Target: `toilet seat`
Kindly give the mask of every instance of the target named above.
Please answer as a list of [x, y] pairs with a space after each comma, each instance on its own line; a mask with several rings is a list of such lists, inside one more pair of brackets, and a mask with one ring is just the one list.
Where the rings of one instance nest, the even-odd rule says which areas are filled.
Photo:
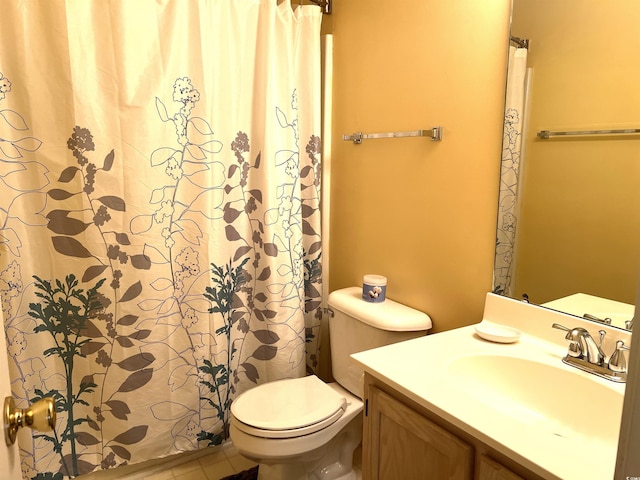
[[332, 424], [342, 416], [347, 407], [347, 399], [317, 377], [312, 375], [307, 377], [270, 382], [245, 392], [235, 399], [230, 408], [238, 429], [250, 435], [267, 438], [292, 438], [311, 434], [323, 429]]

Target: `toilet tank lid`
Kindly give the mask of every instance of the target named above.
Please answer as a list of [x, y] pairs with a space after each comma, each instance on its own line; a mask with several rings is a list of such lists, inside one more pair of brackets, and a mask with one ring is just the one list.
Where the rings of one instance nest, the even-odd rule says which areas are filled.
[[389, 299], [379, 303], [367, 302], [362, 299], [362, 289], [358, 287], [348, 287], [330, 293], [328, 303], [331, 309], [340, 311], [378, 329], [390, 331], [418, 331], [429, 330], [432, 326], [432, 321], [427, 314]]

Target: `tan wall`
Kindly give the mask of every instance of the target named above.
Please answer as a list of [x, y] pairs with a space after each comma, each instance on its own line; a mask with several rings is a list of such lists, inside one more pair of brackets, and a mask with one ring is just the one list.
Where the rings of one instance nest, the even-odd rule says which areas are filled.
[[538, 140], [535, 134], [541, 130], [579, 130], [625, 128], [640, 128], [640, 91], [637, 87], [640, 71], [637, 55], [640, 50], [640, 2], [586, 0], [539, 0], [535, 2], [515, 0], [512, 33], [531, 40], [528, 61], [533, 70], [531, 93], [530, 126], [527, 134], [523, 188], [524, 194], [517, 261], [516, 294], [527, 293], [533, 302], [540, 303], [579, 292], [601, 296], [634, 304], [640, 264], [640, 224], [637, 220], [640, 207], [640, 137], [580, 137]]
[[[335, 0], [331, 19], [334, 41], [333, 151], [331, 181], [330, 290], [361, 284], [363, 273], [377, 273], [389, 277], [387, 297], [429, 313], [434, 322], [434, 333], [481, 321], [485, 295], [492, 287], [492, 278], [510, 0], [438, 0]], [[422, 138], [366, 140], [359, 146], [341, 139], [343, 134], [424, 129], [438, 125], [445, 127], [441, 143]]]

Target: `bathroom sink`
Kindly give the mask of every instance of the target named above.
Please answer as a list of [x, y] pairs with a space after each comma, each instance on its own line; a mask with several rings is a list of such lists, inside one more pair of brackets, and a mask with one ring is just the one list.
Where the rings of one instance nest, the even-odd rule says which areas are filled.
[[[566, 334], [551, 327], [557, 323], [573, 328], [584, 328], [597, 337], [600, 329], [607, 331], [603, 351], [610, 356], [617, 341], [630, 344], [631, 333], [553, 310], [490, 293], [487, 297], [482, 322], [351, 355], [357, 365], [363, 366], [371, 382], [386, 385], [441, 420], [443, 427], [449, 428], [480, 451], [489, 450], [521, 466], [526, 473], [522, 477], [561, 480], [600, 480], [614, 478], [626, 384], [608, 380], [566, 364], [562, 360], [569, 350]], [[484, 323], [506, 327], [520, 331], [520, 336], [490, 338], [482, 335], [477, 326]]]
[[463, 392], [484, 404], [535, 428], [541, 428], [559, 437], [617, 442], [623, 403], [623, 395], [620, 391], [610, 387], [602, 380], [566, 366], [557, 359], [557, 365], [511, 356], [475, 354], [452, 359], [448, 366], [447, 377], [455, 384], [461, 386]]

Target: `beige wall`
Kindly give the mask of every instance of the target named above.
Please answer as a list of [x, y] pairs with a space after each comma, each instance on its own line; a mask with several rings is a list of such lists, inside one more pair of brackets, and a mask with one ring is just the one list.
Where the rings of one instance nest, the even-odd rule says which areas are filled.
[[637, 220], [640, 207], [640, 137], [580, 137], [539, 140], [535, 134], [541, 130], [584, 130], [640, 127], [640, 90], [637, 85], [640, 77], [640, 63], [636, 60], [640, 47], [640, 2], [585, 0], [542, 0], [530, 1], [515, 0], [514, 6], [513, 34], [531, 40], [528, 63], [532, 70], [530, 121], [526, 141], [522, 213], [517, 263], [516, 294], [527, 293], [533, 302], [541, 303], [579, 292], [592, 294], [634, 304], [640, 264], [640, 224]]
[[[333, 152], [331, 171], [330, 290], [361, 284], [363, 273], [378, 273], [388, 277], [387, 297], [429, 313], [434, 322], [434, 333], [481, 321], [485, 295], [492, 287], [492, 277], [510, 0], [400, 0], [335, 0], [331, 19], [334, 43]], [[423, 129], [442, 124], [445, 136], [440, 143], [424, 138], [365, 140], [360, 146], [342, 140], [342, 135], [360, 131], [369, 133]]]

